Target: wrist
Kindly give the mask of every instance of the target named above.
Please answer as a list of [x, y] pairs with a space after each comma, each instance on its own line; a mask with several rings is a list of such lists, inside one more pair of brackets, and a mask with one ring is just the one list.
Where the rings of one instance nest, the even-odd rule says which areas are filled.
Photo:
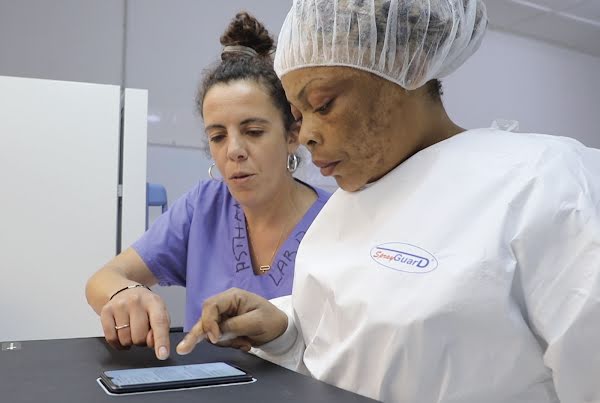
[[112, 300], [115, 296], [127, 290], [136, 288], [141, 287], [142, 287], [150, 291], [152, 291], [150, 288], [142, 284], [131, 284], [131, 285], [124, 287], [116, 291], [109, 297], [108, 301]]
[[295, 343], [298, 337], [298, 331], [292, 317], [287, 314], [288, 313], [283, 312], [286, 318], [286, 322], [282, 332], [276, 337], [270, 341], [258, 347], [258, 348], [268, 354], [275, 355], [282, 355], [289, 351]]

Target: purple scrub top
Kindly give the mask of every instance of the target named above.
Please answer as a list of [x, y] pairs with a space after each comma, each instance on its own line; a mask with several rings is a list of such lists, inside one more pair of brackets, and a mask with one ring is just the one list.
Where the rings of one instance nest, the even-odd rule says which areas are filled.
[[189, 331], [199, 318], [204, 299], [233, 287], [244, 289], [269, 299], [291, 294], [294, 274], [295, 258], [300, 241], [331, 194], [311, 186], [318, 196], [316, 200], [277, 251], [271, 268], [266, 275], [256, 276], [253, 271], [250, 258], [245, 216], [241, 207], [231, 195], [225, 183], [218, 181], [203, 181], [179, 199], [162, 215], [156, 220], [148, 231], [132, 245], [162, 286], [178, 285], [186, 287], [185, 331]]

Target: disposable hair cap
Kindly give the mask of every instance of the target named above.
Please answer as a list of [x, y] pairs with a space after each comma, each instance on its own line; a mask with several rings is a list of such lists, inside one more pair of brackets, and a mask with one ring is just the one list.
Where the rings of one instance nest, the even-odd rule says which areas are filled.
[[431, 79], [444, 77], [454, 71], [478, 49], [487, 25], [487, 17], [484, 2], [478, 0], [294, 0], [280, 32], [274, 63], [275, 70], [280, 77], [291, 71], [305, 67], [326, 66], [347, 66], [371, 72], [410, 90], [418, 88]]

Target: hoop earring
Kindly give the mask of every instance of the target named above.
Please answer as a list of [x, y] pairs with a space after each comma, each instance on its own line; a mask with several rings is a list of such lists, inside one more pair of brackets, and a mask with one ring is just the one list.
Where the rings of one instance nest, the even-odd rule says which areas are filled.
[[216, 165], [217, 164], [213, 163], [209, 166], [208, 171], [208, 173], [209, 177], [213, 180], [220, 181], [223, 179], [221, 178], [216, 178], [213, 174], [213, 167], [214, 169]]
[[287, 162], [286, 166], [288, 171], [293, 174], [297, 169], [299, 164], [299, 160], [296, 154], [292, 153], [288, 155]]

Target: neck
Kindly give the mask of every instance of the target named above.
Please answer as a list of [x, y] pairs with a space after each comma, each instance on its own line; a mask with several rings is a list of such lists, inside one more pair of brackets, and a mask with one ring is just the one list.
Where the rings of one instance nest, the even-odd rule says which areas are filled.
[[[412, 98], [410, 103], [405, 103], [403, 113], [398, 115], [393, 127], [406, 127], [404, 147], [408, 144], [411, 144], [408, 154], [406, 148], [399, 149], [398, 152], [402, 157], [398, 164], [420, 151], [439, 142], [443, 141], [466, 130], [454, 123], [449, 117], [441, 101], [434, 101], [427, 95], [420, 95]], [[407, 128], [407, 122], [411, 123]]]
[[270, 268], [277, 251], [292, 230], [317, 197], [312, 190], [295, 181], [290, 175], [281, 183], [277, 187], [277, 191], [269, 198], [258, 206], [242, 206], [246, 218], [249, 249], [255, 274], [265, 274]]
[[442, 103], [440, 102], [436, 106], [432, 108], [434, 112], [433, 114], [428, 114], [427, 118], [423, 120], [421, 129], [424, 134], [422, 137], [423, 141], [420, 145], [419, 151], [432, 145], [445, 140], [466, 130], [453, 122], [448, 116]]
[[300, 207], [298, 203], [302, 185], [295, 181], [290, 175], [277, 188], [278, 190], [267, 200], [259, 205], [253, 206], [241, 206], [245, 215], [248, 227], [254, 229], [254, 232], [259, 231], [264, 228], [275, 228], [280, 227], [282, 222], [286, 222], [295, 221], [300, 213]]
[[[409, 104], [403, 102], [398, 109], [402, 112], [393, 115], [391, 124], [389, 125], [395, 138], [397, 135], [396, 128], [403, 128], [402, 134], [402, 141], [391, 141], [392, 146], [388, 148], [387, 160], [388, 162], [387, 168], [382, 174], [370, 180], [372, 182], [380, 178], [409, 158], [420, 151], [464, 131], [465, 130], [454, 123], [448, 116], [442, 103], [441, 102], [433, 104], [428, 100], [423, 102], [421, 97], [421, 100], [414, 101]], [[406, 122], [410, 122], [409, 126]]]

